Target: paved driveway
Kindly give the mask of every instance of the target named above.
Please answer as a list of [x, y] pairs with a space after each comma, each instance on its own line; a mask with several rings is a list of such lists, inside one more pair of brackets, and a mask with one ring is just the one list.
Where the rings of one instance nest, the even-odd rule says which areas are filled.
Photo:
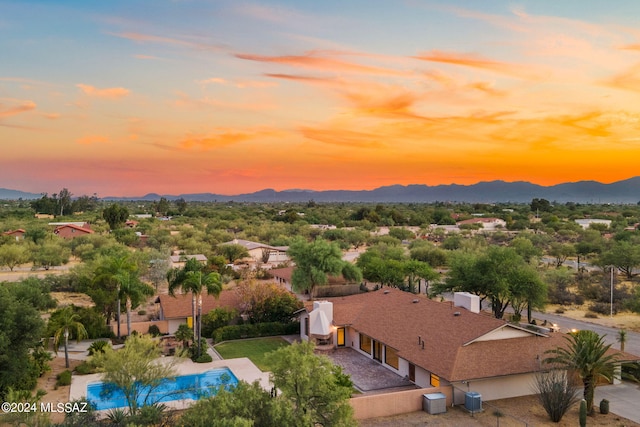
[[349, 374], [355, 386], [363, 392], [370, 392], [384, 389], [404, 387], [415, 387], [414, 384], [384, 367], [378, 362], [361, 354], [350, 348], [340, 348], [329, 353], [325, 353], [335, 364], [341, 366], [345, 373]]
[[611, 412], [640, 424], [640, 385], [628, 381], [624, 381], [620, 384], [616, 385], [598, 386], [595, 393], [594, 406], [599, 405], [600, 400], [604, 398], [610, 401], [610, 412]]

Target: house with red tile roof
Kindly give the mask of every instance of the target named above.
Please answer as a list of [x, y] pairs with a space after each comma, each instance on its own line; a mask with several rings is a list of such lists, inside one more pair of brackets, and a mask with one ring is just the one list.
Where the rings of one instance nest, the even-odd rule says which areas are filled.
[[[180, 324], [187, 323], [190, 327], [193, 325], [192, 312], [192, 293], [186, 294], [177, 294], [173, 296], [166, 294], [159, 295], [156, 300], [158, 307], [158, 311], [159, 319], [168, 321], [168, 334], [175, 334]], [[235, 309], [241, 312], [241, 300], [237, 292], [233, 290], [223, 290], [217, 298], [206, 293], [202, 293], [202, 314], [203, 316], [213, 309], [224, 307], [230, 309]]]
[[23, 240], [26, 232], [24, 229], [19, 229], [15, 230], [11, 230], [1, 233], [4, 235], [10, 236], [15, 238], [16, 241]]
[[550, 332], [541, 328], [532, 330], [498, 319], [479, 311], [479, 301], [475, 301], [470, 294], [456, 295], [456, 303], [434, 301], [422, 295], [416, 295], [393, 288], [385, 288], [377, 291], [307, 303], [300, 313], [301, 338], [315, 342], [320, 350], [346, 346], [378, 362], [400, 376], [405, 377], [421, 388], [444, 386], [453, 386], [454, 403], [464, 403], [465, 392], [479, 392], [483, 400], [492, 400], [533, 394], [534, 374], [540, 370], [546, 351], [564, 344], [564, 334]]
[[63, 223], [55, 227], [54, 233], [60, 237], [67, 239], [71, 239], [82, 236], [83, 236], [95, 233], [90, 227], [89, 223], [80, 223], [83, 225], [79, 225], [78, 223]]

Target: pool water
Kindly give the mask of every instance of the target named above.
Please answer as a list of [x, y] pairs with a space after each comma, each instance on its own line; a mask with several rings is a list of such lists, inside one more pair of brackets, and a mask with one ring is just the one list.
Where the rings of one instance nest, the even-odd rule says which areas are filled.
[[[237, 385], [238, 381], [234, 374], [227, 368], [220, 368], [196, 374], [178, 376], [174, 380], [164, 380], [162, 384], [152, 390], [144, 386], [139, 394], [138, 405], [150, 404], [185, 399], [197, 400], [204, 397], [214, 396], [221, 386], [227, 389]], [[87, 385], [87, 400], [95, 405], [98, 410], [126, 407], [127, 403], [124, 394], [119, 390], [115, 390], [109, 383], [101, 382], [92, 382]]]

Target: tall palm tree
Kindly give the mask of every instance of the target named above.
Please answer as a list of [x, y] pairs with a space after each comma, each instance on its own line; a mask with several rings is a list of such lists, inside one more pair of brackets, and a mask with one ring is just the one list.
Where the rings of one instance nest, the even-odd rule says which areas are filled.
[[108, 291], [115, 293], [116, 303], [117, 338], [121, 338], [120, 325], [121, 302], [120, 299], [120, 282], [117, 277], [126, 272], [135, 274], [138, 268], [136, 263], [132, 260], [128, 254], [120, 256], [105, 258], [101, 261], [95, 271], [93, 282], [103, 285]]
[[150, 296], [154, 294], [154, 290], [152, 286], [144, 283], [138, 278], [137, 274], [127, 271], [123, 271], [113, 277], [119, 283], [118, 301], [125, 300], [126, 307], [127, 327], [127, 335], [131, 335], [131, 309], [139, 306], [145, 296]]
[[[199, 261], [194, 258], [188, 258], [190, 259], [182, 258], [186, 261], [184, 266], [180, 268], [173, 268], [167, 272], [168, 290], [170, 296], [175, 297], [176, 290], [180, 290], [184, 294], [191, 292], [189, 285], [185, 283], [189, 272], [200, 272], [204, 267]], [[195, 293], [192, 297], [192, 323], [195, 325], [196, 315], [196, 297]], [[196, 338], [196, 331], [194, 325], [193, 330], [194, 342]]]
[[80, 316], [73, 311], [73, 306], [68, 306], [61, 310], [60, 315], [54, 321], [55, 330], [54, 334], [53, 347], [56, 355], [60, 345], [61, 339], [63, 339], [64, 350], [65, 354], [65, 364], [66, 368], [70, 368], [68, 353], [68, 340], [70, 336], [75, 336], [78, 343], [83, 339], [87, 338], [88, 334], [83, 324], [79, 322]]
[[197, 323], [194, 323], [198, 348], [198, 358], [201, 354], [201, 349], [202, 297], [202, 293], [206, 291], [208, 295], [212, 295], [217, 298], [221, 292], [222, 288], [221, 276], [217, 272], [205, 273], [201, 271], [190, 271], [187, 272], [184, 284], [192, 293], [193, 299], [198, 301]]
[[584, 388], [583, 396], [587, 403], [587, 409], [589, 413], [593, 413], [593, 404], [595, 389], [600, 378], [604, 378], [610, 381], [614, 379], [617, 360], [616, 354], [607, 354], [611, 346], [604, 343], [603, 338], [593, 331], [587, 330], [581, 330], [566, 337], [567, 345], [546, 351], [551, 355], [543, 362], [564, 368], [579, 375], [582, 380]]

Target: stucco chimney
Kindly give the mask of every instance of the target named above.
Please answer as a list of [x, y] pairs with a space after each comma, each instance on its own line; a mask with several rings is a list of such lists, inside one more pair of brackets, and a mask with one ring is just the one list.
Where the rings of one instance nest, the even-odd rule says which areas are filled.
[[454, 306], [458, 307], [462, 307], [474, 313], [480, 313], [480, 301], [479, 296], [466, 292], [454, 292]]

